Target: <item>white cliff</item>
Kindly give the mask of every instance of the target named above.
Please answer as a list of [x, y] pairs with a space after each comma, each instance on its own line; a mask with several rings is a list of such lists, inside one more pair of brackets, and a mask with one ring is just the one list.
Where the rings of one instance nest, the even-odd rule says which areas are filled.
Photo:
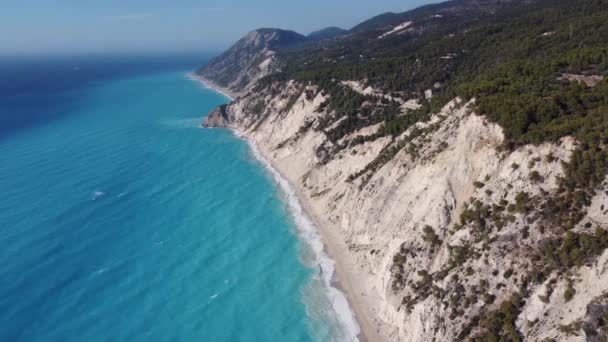
[[[371, 341], [452, 341], [475, 335], [481, 328], [470, 323], [502, 309], [522, 287], [530, 293], [522, 303], [514, 324], [516, 330], [528, 340], [585, 340], [579, 333], [568, 335], [564, 326], [589, 321], [589, 306], [606, 304], [608, 257], [605, 252], [594, 264], [571, 268], [567, 273], [552, 270], [542, 282], [529, 282], [538, 269], [530, 260], [540, 242], [551, 236], [520, 207], [535, 205], [534, 199], [554, 194], [558, 187], [558, 178], [563, 176], [562, 161], [568, 161], [577, 143], [573, 138], [565, 137], [557, 144], [529, 145], [510, 152], [502, 149], [503, 135], [501, 127], [474, 113], [474, 102], [464, 103], [457, 97], [425, 123], [419, 123], [397, 137], [386, 136], [338, 149], [330, 158], [321, 158], [318, 151], [321, 146], [330, 144], [325, 131], [319, 128], [319, 119], [329, 114], [318, 108], [328, 97], [316, 87], [291, 81], [275, 89], [249, 94], [210, 114], [204, 125], [234, 128], [255, 143], [261, 152], [297, 190], [305, 207], [316, 220], [330, 254], [337, 261], [337, 273], [367, 339]], [[608, 222], [606, 193], [596, 195], [583, 222], [591, 222], [594, 227], [605, 227]], [[491, 217], [486, 217], [492, 230], [461, 222], [491, 207]], [[378, 131], [381, 123], [359, 130], [344, 139], [350, 141], [358, 136], [370, 136]], [[397, 153], [379, 161], [390, 146], [401, 146]], [[575, 294], [566, 301], [563, 292], [571, 283]], [[549, 299], [542, 297], [549, 282], [554, 289]]]

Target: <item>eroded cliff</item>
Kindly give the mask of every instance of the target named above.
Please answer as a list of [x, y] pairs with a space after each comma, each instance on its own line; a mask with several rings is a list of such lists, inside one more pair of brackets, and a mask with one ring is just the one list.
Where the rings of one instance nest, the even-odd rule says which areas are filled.
[[601, 341], [607, 335], [608, 309], [608, 89], [608, 52], [605, 35], [608, 30], [608, 6], [600, 2], [489, 1], [480, 7], [478, 0], [449, 2], [396, 15], [380, 16], [342, 36], [288, 53], [283, 51], [273, 71], [260, 73], [237, 100], [210, 113], [204, 126], [233, 128], [255, 143], [267, 159], [296, 187], [306, 207], [317, 220], [366, 337], [372, 341], [449, 341], [458, 340]]
[[[493, 332], [493, 323], [531, 340], [556, 339], [585, 340], [582, 334], [570, 335], [565, 327], [589, 321], [590, 308], [599, 306], [604, 313], [608, 254], [600, 250], [596, 261], [567, 269], [539, 267], [535, 259], [547, 257], [537, 252], [541, 245], [561, 236], [544, 226], [547, 222], [537, 211], [540, 199], [557, 195], [563, 162], [568, 161], [576, 144], [575, 138], [565, 137], [555, 144], [529, 145], [510, 152], [502, 149], [504, 136], [500, 127], [473, 113], [473, 103], [454, 99], [427, 122], [418, 124], [395, 138], [386, 137], [340, 149], [327, 160], [318, 150], [327, 144], [334, 145], [318, 127], [320, 119], [329, 115], [319, 109], [327, 96], [316, 87], [290, 82], [286, 85], [249, 95], [209, 115], [204, 125], [234, 128], [252, 140], [286, 177], [300, 190], [316, 216], [335, 239], [342, 241], [357, 281], [349, 291], [361, 305], [358, 313], [378, 326], [378, 338], [388, 341], [449, 341]], [[591, 233], [608, 223], [605, 192], [598, 193], [576, 231]], [[389, 148], [405, 142], [405, 146], [372, 171], [362, 172]], [[360, 129], [345, 139], [373, 134], [379, 127], [371, 126]], [[487, 317], [497, 321], [483, 323]]]

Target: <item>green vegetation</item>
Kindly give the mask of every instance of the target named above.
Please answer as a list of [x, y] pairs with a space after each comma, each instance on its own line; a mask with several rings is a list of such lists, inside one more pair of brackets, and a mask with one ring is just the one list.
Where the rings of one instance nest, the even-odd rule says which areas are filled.
[[479, 189], [484, 187], [485, 185], [484, 183], [479, 181], [475, 181], [473, 184], [475, 187]]
[[402, 289], [405, 284], [404, 280], [405, 267], [408, 257], [411, 253], [409, 249], [404, 245], [402, 245], [398, 253], [393, 256], [393, 265], [392, 270], [393, 276], [392, 287], [394, 291]]
[[[608, 81], [603, 81], [593, 87], [588, 87], [577, 82], [562, 81], [558, 80], [559, 75], [570, 70], [569, 66], [552, 65], [550, 61], [536, 62], [525, 60], [500, 66], [497, 70], [483, 78], [462, 87], [465, 97], [477, 97], [479, 114], [486, 115], [492, 120], [500, 124], [504, 129], [509, 147], [530, 143], [540, 143], [546, 141], [556, 141], [565, 135], [593, 135], [604, 134], [607, 127], [605, 120], [597, 120], [608, 113]], [[596, 133], [586, 132], [586, 128], [591, 128], [592, 122], [601, 126], [595, 127]], [[603, 47], [601, 52], [608, 56], [608, 47]]]
[[563, 295], [566, 302], [569, 302], [574, 297], [575, 291], [574, 287], [573, 286], [572, 281], [569, 280], [566, 288]]
[[[466, 206], [464, 211], [460, 214], [460, 224], [463, 226], [467, 225], [471, 225], [474, 229], [478, 231], [482, 231], [486, 230], [487, 226], [488, 219], [490, 219], [492, 214], [492, 208], [488, 205], [484, 205], [481, 201], [475, 200], [471, 206]], [[500, 207], [496, 207], [497, 211], [501, 211], [503, 209]]]
[[442, 242], [439, 237], [431, 226], [427, 225], [423, 228], [423, 239], [427, 242], [433, 247], [437, 245], [440, 245]]
[[[515, 342], [523, 340], [515, 325], [516, 320], [523, 306], [524, 302], [520, 294], [516, 292], [510, 299], [501, 303], [499, 309], [492, 311], [485, 311], [481, 314], [471, 319], [470, 323], [465, 325], [458, 337], [459, 340], [468, 340], [476, 342], [495, 341], [510, 341]], [[474, 329], [478, 329], [479, 332], [473, 336], [470, 336]]]
[[[280, 73], [268, 76], [259, 82], [258, 88], [292, 79], [305, 83], [315, 83], [329, 99], [320, 107], [329, 114], [316, 127], [325, 131], [330, 141], [335, 143], [356, 130], [373, 124], [384, 123], [378, 133], [333, 147], [325, 146], [317, 152], [325, 160], [352, 143], [357, 144], [387, 136], [396, 137], [418, 122], [426, 121], [453, 97], [459, 96], [466, 100], [475, 98], [478, 113], [501, 125], [506, 135], [505, 148], [512, 149], [524, 144], [554, 141], [568, 135], [576, 136], [582, 143], [566, 166], [567, 172], [562, 187], [569, 190], [585, 188], [582, 198], [587, 199], [592, 187], [605, 178], [608, 162], [608, 78], [590, 86], [562, 77], [567, 74], [608, 76], [608, 4], [601, 0], [585, 0], [577, 1], [555, 0], [520, 9], [516, 8], [486, 20], [470, 21], [464, 30], [455, 23], [446, 23], [445, 30], [432, 31], [415, 39], [381, 40], [355, 36], [346, 41], [341, 40], [319, 45], [310, 45], [282, 52], [284, 67]], [[404, 115], [397, 102], [383, 97], [359, 94], [340, 81], [358, 80], [383, 92], [404, 99], [420, 99], [422, 107]], [[407, 143], [396, 143], [387, 148], [364, 172], [353, 176], [351, 180], [367, 173], [371, 174], [403, 148], [416, 157], [418, 147]], [[423, 91], [433, 89], [434, 97], [424, 101]], [[572, 209], [567, 200], [556, 204], [564, 210]], [[539, 173], [530, 175], [532, 182], [543, 181]], [[341, 119], [335, 127], [331, 125]]]
[[608, 246], [608, 231], [598, 228], [594, 234], [567, 232], [565, 238], [545, 241], [540, 247], [540, 252], [546, 262], [546, 265], [552, 269], [567, 269], [575, 266], [579, 267], [590, 261], [594, 257], [600, 255]]
[[[566, 135], [580, 133], [581, 126], [606, 110], [606, 80], [592, 87], [558, 79], [563, 73], [595, 74], [604, 75], [608, 69], [608, 48], [605, 43], [608, 32], [608, 11], [606, 3], [600, 0], [566, 1], [544, 2], [535, 8], [505, 14], [501, 20], [492, 19], [475, 24], [468, 30], [446, 36], [444, 32], [425, 35], [417, 39], [396, 43], [389, 41], [352, 41], [346, 46], [338, 42], [328, 46], [310, 47], [284, 53], [285, 67], [282, 73], [267, 77], [262, 83], [292, 79], [318, 84], [331, 97], [325, 106], [340, 114], [337, 118], [347, 115], [349, 120], [337, 134], [374, 122], [386, 121], [386, 134], [395, 135], [407, 128], [409, 119], [396, 115], [395, 104], [376, 101], [384, 110], [368, 109], [357, 119], [364, 96], [357, 96], [338, 83], [343, 80], [366, 80], [366, 83], [386, 93], [397, 95], [405, 99], [423, 98], [422, 93], [427, 89], [434, 89], [435, 96], [414, 116], [422, 117], [436, 111], [456, 94], [466, 99], [477, 98], [479, 112], [500, 124], [505, 130], [508, 146], [554, 140]], [[544, 36], [549, 31], [556, 34]], [[355, 57], [366, 55], [364, 59]]]
[[450, 257], [448, 261], [448, 270], [445, 270], [441, 273], [448, 273], [446, 272], [462, 265], [470, 258], [474, 258], [479, 257], [479, 254], [470, 247], [466, 246], [448, 246], [450, 254]]
[[537, 183], [541, 181], [542, 179], [542, 177], [538, 171], [535, 170], [531, 172], [529, 178], [533, 183]]

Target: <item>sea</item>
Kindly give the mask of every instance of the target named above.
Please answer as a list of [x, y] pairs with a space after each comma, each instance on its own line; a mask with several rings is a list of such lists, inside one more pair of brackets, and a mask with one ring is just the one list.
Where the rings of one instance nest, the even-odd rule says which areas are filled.
[[263, 162], [252, 146], [229, 130], [199, 128], [207, 112], [230, 99], [187, 76], [211, 56], [203, 53], [182, 55], [118, 56], [38, 56], [0, 59], [0, 341], [356, 341], [358, 330], [341, 292], [331, 286], [333, 264], [325, 255], [317, 232], [304, 215], [288, 185]]

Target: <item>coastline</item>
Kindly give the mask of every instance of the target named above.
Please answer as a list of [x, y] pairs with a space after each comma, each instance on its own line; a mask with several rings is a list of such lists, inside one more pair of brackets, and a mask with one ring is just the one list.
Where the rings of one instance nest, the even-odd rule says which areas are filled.
[[[362, 289], [355, 289], [352, 282], [357, 280], [354, 274], [348, 271], [350, 267], [355, 267], [348, 259], [346, 246], [337, 239], [324, 221], [315, 215], [309, 200], [295, 184], [281, 170], [272, 160], [267, 153], [256, 144], [254, 140], [247, 137], [235, 128], [228, 127], [237, 137], [246, 141], [250, 146], [252, 153], [269, 171], [287, 198], [289, 208], [301, 233], [315, 234], [319, 237], [304, 236], [317, 258], [324, 279], [330, 295], [340, 299], [337, 307], [335, 300], [332, 304], [342, 325], [353, 336], [349, 336], [349, 341], [372, 342], [381, 341], [376, 326], [363, 308], [368, 306], [359, 300], [358, 292]], [[232, 101], [239, 96], [205, 79], [205, 78], [192, 73], [190, 77], [200, 82], [206, 87], [224, 95]], [[329, 260], [330, 264], [322, 265], [323, 258]], [[317, 239], [318, 245], [313, 244]]]
[[191, 79], [199, 82], [207, 88], [219, 93], [227, 98], [231, 101], [233, 101], [241, 95], [240, 93], [234, 92], [226, 88], [221, 86], [206, 78], [202, 76], [198, 75], [193, 72], [190, 73], [186, 76]]
[[301, 193], [276, 166], [267, 155], [253, 140], [248, 138], [235, 129], [230, 129], [234, 134], [248, 143], [256, 159], [261, 162], [271, 175], [285, 196], [286, 203], [294, 219], [302, 238], [315, 254], [318, 265], [322, 270], [321, 275], [329, 295], [332, 299], [332, 305], [342, 326], [345, 330], [347, 341], [369, 342], [362, 333], [357, 315], [348, 297], [348, 293], [340, 281], [337, 270], [339, 267], [338, 262], [326, 253], [328, 243], [321, 231], [319, 223], [312, 214], [302, 198]]
[[[348, 312], [352, 317], [356, 326], [354, 329], [347, 326], [347, 328], [358, 331], [352, 340], [363, 342], [377, 342], [381, 340], [373, 322], [365, 313], [363, 308], [368, 305], [361, 301], [353, 284], [359, 280], [353, 273], [348, 270], [355, 266], [349, 261], [346, 246], [340, 242], [321, 218], [314, 214], [314, 210], [308, 199], [289, 177], [282, 172], [263, 149], [262, 149], [251, 139], [242, 135], [238, 130], [231, 129], [238, 137], [248, 142], [257, 158], [268, 168], [283, 191], [291, 192], [301, 212], [296, 209], [294, 215], [301, 215], [310, 222], [315, 232], [319, 235], [321, 245], [320, 254], [332, 261], [331, 274], [324, 271], [329, 283], [330, 295], [332, 289], [340, 293], [346, 302]], [[340, 315], [346, 313], [335, 310]]]

